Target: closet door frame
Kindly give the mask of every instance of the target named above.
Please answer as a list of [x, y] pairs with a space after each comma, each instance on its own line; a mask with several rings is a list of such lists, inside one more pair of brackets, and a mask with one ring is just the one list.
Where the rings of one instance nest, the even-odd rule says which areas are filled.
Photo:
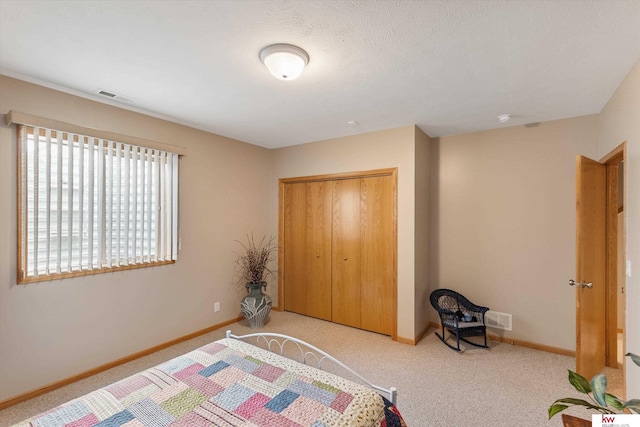
[[[393, 267], [393, 297], [392, 305], [393, 309], [392, 318], [392, 325], [393, 323], [391, 338], [397, 341], [397, 168], [388, 168], [365, 171], [359, 171], [343, 173], [284, 178], [279, 179], [279, 193], [278, 208], [279, 212], [278, 229], [278, 243], [279, 247], [278, 266], [278, 271], [283, 273], [285, 268], [283, 255], [285, 240], [284, 242], [285, 218], [285, 185], [292, 183], [297, 183], [319, 181], [333, 181], [337, 180], [387, 176], [391, 176], [393, 183]], [[278, 274], [278, 306], [274, 308], [279, 311], [283, 311], [285, 306], [285, 285], [284, 274]]]

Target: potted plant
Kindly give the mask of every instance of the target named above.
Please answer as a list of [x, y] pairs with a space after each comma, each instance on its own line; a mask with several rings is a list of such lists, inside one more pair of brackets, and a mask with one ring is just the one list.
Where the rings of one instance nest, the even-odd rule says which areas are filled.
[[238, 269], [239, 285], [244, 286], [248, 294], [241, 299], [241, 309], [251, 328], [258, 328], [263, 326], [266, 318], [270, 311], [272, 304], [271, 298], [263, 292], [267, 285], [266, 279], [270, 276], [274, 276], [276, 271], [271, 268], [271, 263], [277, 259], [278, 246], [274, 237], [263, 236], [257, 243], [252, 234], [247, 236], [247, 243], [238, 242], [244, 250], [237, 255], [236, 264]]
[[[572, 386], [578, 391], [586, 395], [589, 399], [589, 401], [583, 399], [571, 398], [564, 398], [556, 400], [548, 409], [549, 419], [571, 406], [583, 406], [589, 409], [597, 411], [603, 414], [615, 414], [626, 409], [635, 414], [640, 413], [640, 399], [633, 399], [625, 401], [617, 397], [606, 392], [607, 380], [605, 374], [599, 374], [593, 377], [591, 381], [587, 381], [584, 377], [570, 370], [569, 371], [568, 378]], [[626, 353], [636, 365], [640, 366], [640, 356], [632, 353]], [[591, 425], [591, 421], [584, 421]]]

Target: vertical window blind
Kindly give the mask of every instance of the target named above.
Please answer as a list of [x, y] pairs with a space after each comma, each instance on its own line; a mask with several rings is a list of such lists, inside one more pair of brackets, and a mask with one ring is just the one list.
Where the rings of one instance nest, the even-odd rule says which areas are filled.
[[19, 281], [42, 280], [79, 274], [93, 274], [97, 272], [176, 261], [178, 251], [178, 173], [179, 157], [177, 153], [37, 126], [18, 125], [20, 166], [19, 179]]

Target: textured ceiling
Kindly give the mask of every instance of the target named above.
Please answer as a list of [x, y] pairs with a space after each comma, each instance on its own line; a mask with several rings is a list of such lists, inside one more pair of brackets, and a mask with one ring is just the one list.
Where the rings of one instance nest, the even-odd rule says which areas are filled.
[[[0, 73], [266, 147], [273, 148], [399, 126], [416, 124], [432, 137], [598, 113], [640, 56], [640, 1], [329, 1], [22, 1], [0, 0]], [[309, 53], [311, 61], [299, 79], [287, 83], [273, 78], [257, 58], [261, 47], [279, 42], [297, 44]], [[134, 103], [118, 103], [93, 94], [99, 88], [131, 98]], [[496, 116], [507, 113], [515, 115], [511, 121], [501, 125]]]

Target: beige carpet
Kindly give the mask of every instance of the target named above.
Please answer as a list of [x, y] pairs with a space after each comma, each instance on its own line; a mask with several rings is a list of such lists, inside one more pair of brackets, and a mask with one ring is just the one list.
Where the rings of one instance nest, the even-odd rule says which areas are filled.
[[[385, 387], [394, 386], [398, 388], [398, 407], [408, 425], [412, 427], [441, 426], [463, 427], [468, 426], [562, 426], [559, 415], [549, 422], [546, 409], [556, 399], [562, 397], [581, 397], [567, 382], [567, 369], [575, 369], [574, 358], [544, 352], [497, 342], [490, 342], [490, 350], [466, 346], [466, 352], [459, 354], [449, 349], [431, 332], [415, 346], [397, 343], [388, 337], [286, 312], [273, 312], [263, 330], [286, 334], [300, 338], [330, 353], [374, 383]], [[0, 412], [0, 427], [7, 426], [74, 398], [199, 347], [224, 336], [224, 330], [218, 330], [118, 367], [6, 409]], [[245, 320], [228, 326], [234, 334], [252, 333]], [[572, 409], [569, 413], [591, 419], [588, 413]]]

